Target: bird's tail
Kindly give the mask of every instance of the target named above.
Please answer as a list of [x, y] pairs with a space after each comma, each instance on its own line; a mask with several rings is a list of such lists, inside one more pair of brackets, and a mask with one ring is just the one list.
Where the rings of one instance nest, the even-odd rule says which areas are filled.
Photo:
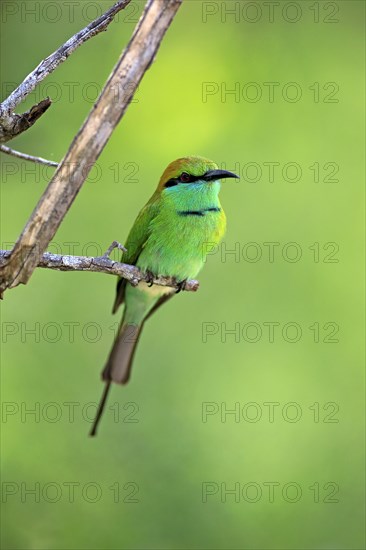
[[102, 380], [106, 382], [111, 381], [118, 384], [126, 384], [129, 380], [133, 358], [143, 325], [126, 323], [123, 319], [117, 336], [102, 374]]
[[112, 382], [119, 384], [126, 384], [129, 379], [134, 355], [143, 324], [134, 324], [125, 322], [123, 319], [118, 333], [106, 364], [102, 372], [102, 380], [106, 382], [104, 390], [90, 434], [92, 436], [96, 435], [99, 422], [102, 416], [110, 388]]
[[124, 313], [118, 333], [106, 364], [102, 372], [102, 379], [105, 383], [105, 387], [90, 434], [92, 436], [96, 435], [98, 425], [103, 413], [109, 391], [112, 383], [125, 384], [129, 381], [133, 359], [136, 348], [144, 323], [164, 302], [173, 296], [173, 292], [169, 293], [164, 293], [160, 296], [152, 295], [142, 291], [134, 296], [135, 301], [130, 309], [125, 307]]

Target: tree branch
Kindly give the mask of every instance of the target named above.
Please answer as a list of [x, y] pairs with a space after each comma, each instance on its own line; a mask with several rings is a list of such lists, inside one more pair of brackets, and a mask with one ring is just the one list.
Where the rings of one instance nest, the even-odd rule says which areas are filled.
[[164, 35], [183, 0], [148, 0], [143, 14], [126, 49], [121, 56], [96, 103], [75, 138], [31, 216], [0, 273], [0, 292], [16, 286], [21, 283], [26, 284], [68, 210], [116, 126], [125, 112], [144, 74], [151, 64], [158, 50]]
[[27, 130], [44, 114], [51, 104], [51, 100], [48, 97], [39, 103], [33, 106], [31, 109], [20, 115], [13, 113], [8, 113], [0, 114], [0, 143], [9, 141], [21, 133]]
[[44, 113], [50, 107], [51, 103], [50, 98], [46, 98], [26, 112], [20, 115], [14, 113], [15, 108], [33, 91], [38, 84], [50, 74], [63, 62], [70, 56], [72, 52], [85, 42], [102, 31], [104, 31], [111, 22], [116, 14], [127, 6], [131, 0], [119, 0], [106, 12], [72, 37], [59, 48], [40, 63], [9, 96], [9, 97], [0, 104], [0, 143], [7, 142], [26, 130], [34, 124]]
[[[171, 277], [165, 277], [161, 276], [151, 279], [149, 275], [143, 272], [135, 266], [118, 262], [112, 260], [106, 255], [99, 257], [73, 256], [44, 253], [40, 259], [37, 267], [63, 271], [83, 271], [103, 273], [118, 276], [127, 280], [135, 287], [140, 281], [144, 281], [162, 286], [171, 287], [178, 290], [179, 288], [177, 280]], [[199, 287], [199, 282], [195, 280], [188, 280], [185, 284], [183, 290], [196, 292]], [[4, 264], [12, 252], [8, 251], [0, 250], [0, 267]]]
[[23, 153], [19, 152], [4, 145], [0, 145], [0, 151], [11, 156], [25, 160], [48, 166], [54, 167], [58, 167], [59, 163], [45, 159], [41, 157], [37, 157]]

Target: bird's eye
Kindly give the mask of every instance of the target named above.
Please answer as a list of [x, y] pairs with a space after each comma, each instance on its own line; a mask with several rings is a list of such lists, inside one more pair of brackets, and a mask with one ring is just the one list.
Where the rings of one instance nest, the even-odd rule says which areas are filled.
[[191, 177], [188, 173], [184, 172], [183, 172], [180, 177], [180, 181], [183, 183], [187, 183], [191, 181]]

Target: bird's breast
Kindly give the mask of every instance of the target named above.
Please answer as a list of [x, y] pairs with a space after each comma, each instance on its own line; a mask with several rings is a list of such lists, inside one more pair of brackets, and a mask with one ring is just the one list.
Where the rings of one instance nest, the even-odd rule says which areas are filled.
[[206, 252], [209, 248], [207, 244], [219, 244], [224, 234], [226, 226], [226, 217], [220, 205], [200, 205], [180, 208], [172, 211], [168, 210], [160, 212], [151, 225], [149, 237], [139, 258], [138, 265], [143, 269], [148, 269], [157, 274], [175, 276], [179, 280], [195, 277], [203, 266], [206, 256]]

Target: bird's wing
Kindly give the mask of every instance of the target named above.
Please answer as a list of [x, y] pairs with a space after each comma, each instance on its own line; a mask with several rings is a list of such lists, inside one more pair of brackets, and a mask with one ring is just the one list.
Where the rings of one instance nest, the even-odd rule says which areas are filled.
[[[159, 206], [158, 197], [154, 194], [138, 215], [125, 243], [127, 251], [123, 253], [121, 261], [128, 264], [135, 265], [142, 250], [146, 243], [151, 231], [151, 221], [154, 219], [158, 212]], [[122, 278], [120, 278], [117, 284], [116, 296], [112, 312], [115, 313], [124, 300], [125, 291], [127, 280]]]

